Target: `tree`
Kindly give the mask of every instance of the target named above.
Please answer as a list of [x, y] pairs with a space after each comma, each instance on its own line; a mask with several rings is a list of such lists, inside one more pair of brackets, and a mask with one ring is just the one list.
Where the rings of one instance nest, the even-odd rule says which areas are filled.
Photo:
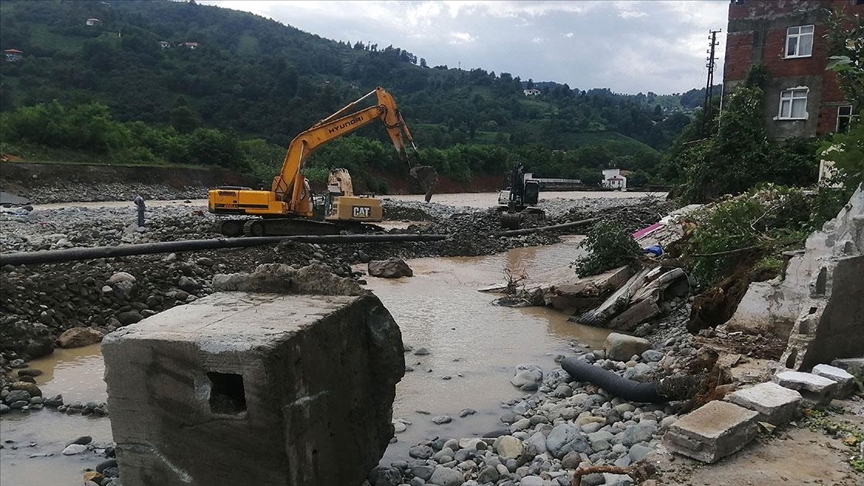
[[179, 132], [185, 134], [191, 133], [196, 129], [201, 126], [201, 121], [197, 112], [189, 107], [184, 97], [180, 96], [177, 100], [174, 107], [170, 113], [170, 124]]

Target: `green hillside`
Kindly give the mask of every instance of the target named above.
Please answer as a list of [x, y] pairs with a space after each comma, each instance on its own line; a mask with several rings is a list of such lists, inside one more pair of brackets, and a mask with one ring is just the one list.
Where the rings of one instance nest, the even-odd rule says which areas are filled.
[[[534, 84], [505, 73], [428, 66], [422, 57], [396, 47], [335, 42], [252, 14], [188, 2], [157, 1], [3, 1], [0, 5], [0, 47], [24, 51], [22, 61], [0, 63], [0, 111], [6, 112], [55, 100], [66, 106], [96, 103], [107, 105], [112, 121], [137, 122], [187, 135], [201, 128], [218, 129], [240, 139], [258, 138], [283, 147], [294, 135], [380, 84], [394, 94], [418, 143], [422, 148], [448, 150], [457, 145], [487, 145], [507, 148], [508, 157], [496, 171], [528, 147], [542, 146], [544, 150], [582, 153], [565, 172], [639, 160], [648, 172], [690, 119], [679, 110], [649, 103], [635, 95], [618, 95], [605, 90], [578, 91], [557, 83], [542, 83], [540, 96], [526, 97], [522, 90]], [[534, 171], [555, 177], [562, 168], [537, 159]], [[359, 135], [385, 142], [381, 127], [367, 127]], [[88, 18], [100, 19], [99, 26], [84, 25]], [[600, 156], [584, 149], [603, 146]], [[10, 135], [26, 139], [28, 134], [18, 130]]]

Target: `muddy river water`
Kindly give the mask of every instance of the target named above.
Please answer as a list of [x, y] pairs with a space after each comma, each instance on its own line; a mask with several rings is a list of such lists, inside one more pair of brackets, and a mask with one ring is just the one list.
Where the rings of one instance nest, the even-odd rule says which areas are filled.
[[[570, 341], [577, 340], [592, 347], [602, 344], [606, 331], [570, 324], [562, 314], [541, 308], [516, 309], [492, 305], [495, 295], [476, 291], [481, 287], [504, 281], [505, 266], [538, 279], [544, 271], [565, 266], [577, 255], [577, 236], [560, 244], [544, 247], [518, 248], [502, 254], [483, 257], [420, 259], [408, 261], [416, 276], [392, 280], [369, 278], [368, 286], [382, 300], [400, 326], [405, 343], [415, 348], [426, 347], [431, 353], [422, 357], [406, 352], [406, 364], [413, 368], [397, 386], [394, 416], [411, 422], [406, 431], [398, 434], [381, 463], [407, 458], [407, 448], [423, 439], [437, 436], [468, 437], [500, 428], [501, 402], [520, 396], [520, 392], [509, 384], [515, 365], [527, 362], [540, 364], [546, 370], [554, 367], [554, 354], [567, 352]], [[0, 418], [0, 435], [4, 441], [11, 440], [0, 452], [0, 482], [5, 486], [78, 485], [83, 468], [95, 466], [100, 460], [93, 455], [65, 456], [59, 455], [66, 443], [81, 435], [91, 435], [96, 443], [111, 442], [110, 419], [66, 415], [46, 409], [28, 414], [9, 414]], [[47, 396], [62, 392], [65, 401], [105, 401], [106, 393], [102, 376], [104, 369], [98, 345], [70, 350], [57, 349], [51, 357], [31, 362], [31, 367], [45, 371], [36, 380]], [[431, 422], [432, 417], [445, 414], [454, 418], [452, 423], [438, 426]], [[466, 407], [477, 410], [477, 414], [459, 418], [459, 412]]]
[[[402, 329], [403, 341], [415, 349], [425, 347], [431, 353], [422, 357], [406, 352], [406, 364], [413, 368], [398, 384], [393, 416], [411, 423], [388, 449], [381, 463], [407, 458], [407, 448], [426, 438], [476, 436], [500, 427], [501, 403], [521, 395], [508, 381], [519, 363], [538, 363], [545, 371], [554, 368], [554, 355], [568, 353], [569, 343], [575, 340], [591, 347], [600, 346], [608, 331], [567, 323], [565, 315], [542, 308], [516, 309], [492, 305], [495, 295], [479, 292], [478, 288], [505, 281], [504, 268], [525, 272], [534, 280], [541, 279], [544, 272], [565, 267], [580, 253], [576, 247], [579, 237], [572, 237], [559, 244], [543, 247], [517, 248], [506, 253], [482, 257], [418, 259], [409, 261], [415, 277], [392, 280], [368, 278], [368, 286], [384, 303]], [[4, 486], [79, 485], [84, 467], [93, 467], [102, 459], [91, 453], [68, 457], [60, 454], [66, 443], [82, 435], [92, 436], [95, 443], [111, 443], [110, 419], [66, 415], [47, 409], [29, 414], [8, 414], [0, 418], [0, 438], [5, 443], [0, 453], [0, 483]], [[105, 401], [104, 367], [98, 345], [71, 350], [58, 350], [50, 357], [30, 363], [45, 373], [36, 379], [46, 396], [62, 393], [66, 402]], [[445, 202], [464, 205], [486, 204], [472, 195]], [[451, 424], [434, 425], [430, 418], [446, 414], [454, 418]], [[459, 412], [469, 407], [478, 413], [460, 419]]]

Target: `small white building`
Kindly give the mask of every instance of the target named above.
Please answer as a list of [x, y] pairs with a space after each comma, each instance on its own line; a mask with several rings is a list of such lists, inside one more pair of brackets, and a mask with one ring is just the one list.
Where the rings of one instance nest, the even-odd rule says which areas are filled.
[[604, 188], [626, 190], [627, 178], [621, 174], [621, 169], [607, 169], [602, 171], [603, 176], [602, 185]]
[[522, 93], [526, 96], [537, 96], [541, 95], [541, 91], [535, 88], [532, 88], [528, 89], [524, 89]]
[[90, 18], [86, 20], [85, 24], [88, 26], [98, 26], [102, 23], [100, 19], [94, 18]]
[[167, 49], [171, 47], [171, 45], [169, 42], [165, 41], [159, 41], [158, 44], [159, 45], [161, 49]]

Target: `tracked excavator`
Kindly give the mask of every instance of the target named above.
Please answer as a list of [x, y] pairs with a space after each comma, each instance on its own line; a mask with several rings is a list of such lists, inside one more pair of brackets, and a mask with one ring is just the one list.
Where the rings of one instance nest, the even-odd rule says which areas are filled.
[[[430, 201], [437, 181], [437, 174], [434, 168], [417, 164], [408, 154], [409, 147], [417, 160], [417, 150], [409, 130], [393, 97], [380, 86], [373, 91], [349, 104], [298, 135], [290, 142], [280, 173], [274, 177], [270, 190], [253, 190], [247, 187], [224, 186], [208, 191], [208, 208], [211, 213], [227, 216], [221, 222], [220, 232], [226, 236], [269, 236], [311, 234], [337, 234], [344, 229], [362, 229], [366, 223], [380, 222], [383, 218], [380, 198], [354, 195], [350, 175], [346, 169], [332, 169], [328, 181], [328, 191], [323, 194], [312, 194], [308, 180], [300, 173], [305, 161], [316, 149], [329, 142], [376, 121], [382, 122], [401, 159], [408, 164], [410, 176], [426, 193], [426, 202]], [[375, 96], [378, 102], [371, 107], [359, 108], [360, 104]]]
[[533, 206], [537, 205], [539, 198], [539, 182], [531, 179], [531, 174], [525, 174], [523, 163], [516, 163], [509, 174], [509, 187], [499, 193], [498, 203], [502, 212], [500, 218], [501, 226], [507, 229], [519, 229], [525, 217], [532, 217], [538, 219], [545, 219], [545, 212]]

